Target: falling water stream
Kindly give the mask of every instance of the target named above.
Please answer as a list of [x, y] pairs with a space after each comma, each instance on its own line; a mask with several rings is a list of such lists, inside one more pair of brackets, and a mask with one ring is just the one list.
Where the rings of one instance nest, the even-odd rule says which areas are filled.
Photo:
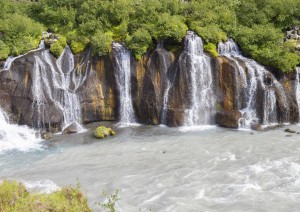
[[131, 89], [131, 55], [129, 50], [124, 46], [118, 43], [113, 43], [113, 50], [115, 54], [116, 64], [116, 71], [115, 75], [116, 77], [117, 85], [119, 92], [119, 99], [120, 103], [119, 114], [119, 122], [120, 126], [125, 127], [125, 126], [136, 125], [134, 112], [133, 107]]
[[295, 88], [296, 86], [296, 91], [295, 91], [298, 108], [299, 114], [300, 117], [300, 75], [299, 77], [300, 73], [300, 67], [296, 67], [296, 84]]
[[46, 104], [49, 99], [63, 114], [63, 128], [75, 122], [79, 131], [84, 130], [80, 125], [82, 120], [81, 115], [81, 108], [79, 99], [76, 93], [76, 89], [79, 87], [77, 78], [80, 77], [75, 75], [74, 57], [69, 47], [66, 47], [61, 55], [57, 60], [55, 64], [48, 50], [46, 50], [34, 56], [35, 60], [34, 65], [32, 81], [32, 90], [35, 104], [33, 104], [33, 110], [37, 111], [38, 121], [37, 119], [38, 128], [43, 128], [41, 125], [45, 123], [45, 116], [47, 115]]
[[[238, 46], [231, 38], [227, 42], [223, 43], [224, 42], [219, 43], [218, 48], [219, 55], [222, 55], [232, 60], [237, 66], [238, 73], [240, 78], [242, 82], [242, 86], [245, 91], [246, 107], [239, 106], [240, 111], [242, 112], [241, 127], [249, 128], [252, 122], [258, 122], [259, 120], [256, 107], [258, 103], [257, 94], [259, 91], [259, 85], [264, 91], [264, 100], [263, 111], [264, 113], [262, 123], [268, 125], [279, 122], [277, 115], [277, 98], [275, 89], [278, 93], [279, 98], [282, 98], [282, 101], [286, 110], [286, 120], [288, 115], [288, 106], [285, 93], [282, 86], [271, 73], [267, 71], [264, 67], [253, 60], [242, 56]], [[266, 84], [264, 80], [265, 77], [269, 77], [271, 81], [271, 85]], [[242, 67], [239, 61], [244, 62], [245, 68]], [[237, 91], [240, 93], [242, 91]]]
[[[214, 105], [215, 102], [213, 88], [213, 82], [210, 58], [203, 53], [203, 43], [201, 38], [193, 32], [189, 31], [185, 37], [184, 46], [184, 56], [187, 61], [186, 63], [190, 63], [191, 67], [189, 71], [190, 77], [189, 76], [190, 82], [189, 86], [191, 98], [191, 103], [190, 108], [186, 110], [184, 126], [209, 125], [213, 117]], [[179, 60], [183, 60], [182, 55]]]

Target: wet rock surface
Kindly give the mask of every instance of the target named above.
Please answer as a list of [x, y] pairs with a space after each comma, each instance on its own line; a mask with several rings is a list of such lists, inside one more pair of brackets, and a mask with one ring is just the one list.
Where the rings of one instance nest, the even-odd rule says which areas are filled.
[[[251, 109], [248, 114], [256, 116], [259, 124], [294, 122], [299, 121], [299, 112], [295, 90], [295, 77], [290, 74], [282, 75], [278, 81], [272, 73], [260, 67], [263, 71], [251, 70], [250, 63], [241, 57], [223, 56], [210, 60], [212, 74], [212, 81], [216, 99], [215, 108], [219, 113], [211, 115], [211, 123], [216, 123], [223, 127], [238, 128], [241, 109]], [[139, 62], [131, 56], [130, 73], [132, 102], [136, 121], [140, 123], [154, 125], [163, 124], [173, 127], [184, 125], [187, 110], [191, 109], [191, 75], [190, 71], [193, 67], [191, 55], [183, 50], [176, 55], [166, 50], [160, 45], [154, 50], [144, 55]], [[0, 107], [10, 115], [12, 122], [46, 130], [52, 132], [58, 132], [62, 130], [62, 126], [65, 120], [65, 112], [53, 99], [60, 101], [62, 105], [72, 106], [66, 101], [65, 90], [57, 87], [55, 81], [58, 70], [56, 59], [52, 56], [46, 57], [42, 56], [46, 50], [41, 50], [29, 53], [13, 61], [10, 70], [0, 71]], [[63, 74], [69, 76], [68, 87], [79, 101], [82, 124], [100, 121], [119, 121], [119, 99], [120, 93], [116, 85], [116, 60], [113, 53], [100, 57], [92, 57], [89, 49], [84, 53], [73, 56], [74, 66], [68, 75], [67, 71], [70, 67], [70, 58], [66, 57], [61, 60]], [[34, 85], [37, 74], [42, 74], [42, 90], [37, 90]], [[257, 83], [256, 87], [251, 87], [252, 79], [250, 74], [255, 71]], [[42, 93], [42, 101], [36, 98], [37, 91]], [[251, 89], [255, 89], [255, 94], [250, 96]], [[260, 129], [258, 125], [248, 127]], [[44, 71], [39, 65], [44, 64]], [[263, 76], [256, 76], [261, 72]], [[251, 103], [250, 97], [254, 99]]]
[[239, 121], [241, 117], [241, 112], [239, 111], [233, 111], [235, 110], [228, 111], [222, 110], [224, 111], [218, 111], [216, 115], [216, 123], [220, 126], [228, 128], [232, 128], [237, 129], [239, 126]]

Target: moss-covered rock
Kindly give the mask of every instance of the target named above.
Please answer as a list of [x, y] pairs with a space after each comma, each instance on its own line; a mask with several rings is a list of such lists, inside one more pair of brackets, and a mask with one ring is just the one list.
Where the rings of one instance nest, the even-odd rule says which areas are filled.
[[94, 135], [95, 137], [101, 139], [105, 138], [105, 137], [110, 135], [112, 136], [116, 134], [115, 131], [110, 128], [108, 128], [104, 126], [100, 126], [95, 130]]
[[81, 211], [88, 212], [92, 211], [88, 206], [86, 197], [82, 193], [78, 187], [75, 188], [69, 187], [64, 188], [51, 194], [31, 193], [28, 192], [22, 183], [11, 181], [4, 180], [2, 184], [0, 184], [0, 211], [56, 211]]

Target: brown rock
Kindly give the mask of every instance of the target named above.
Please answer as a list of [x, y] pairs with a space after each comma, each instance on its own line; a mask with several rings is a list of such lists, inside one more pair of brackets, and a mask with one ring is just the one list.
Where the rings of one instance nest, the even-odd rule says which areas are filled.
[[236, 111], [233, 110], [229, 111], [221, 111], [217, 112], [216, 117], [216, 123], [221, 126], [224, 127], [228, 128], [232, 128], [237, 129], [239, 126], [239, 121], [241, 117], [241, 113], [240, 111]]

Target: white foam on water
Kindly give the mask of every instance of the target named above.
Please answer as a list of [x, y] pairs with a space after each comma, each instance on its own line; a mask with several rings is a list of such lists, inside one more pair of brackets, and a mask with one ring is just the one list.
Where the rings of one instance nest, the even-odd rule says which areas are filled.
[[41, 139], [36, 136], [36, 131], [26, 126], [21, 126], [14, 124], [9, 124], [8, 119], [5, 113], [0, 109], [0, 154], [2, 154], [8, 151], [13, 150], [23, 151], [38, 150], [42, 149]]
[[218, 127], [215, 125], [197, 125], [199, 126], [195, 125], [197, 126], [187, 126], [179, 127], [179, 131], [183, 132], [198, 131], [203, 131], [208, 130], [215, 129]]
[[56, 185], [53, 181], [46, 179], [47, 180], [31, 181], [22, 181], [22, 182], [25, 186], [27, 190], [31, 192], [46, 193], [48, 194], [60, 190], [60, 187]]
[[133, 127], [138, 127], [143, 126], [141, 124], [137, 123], [124, 122], [120, 122], [116, 124], [116, 127], [120, 128]]

